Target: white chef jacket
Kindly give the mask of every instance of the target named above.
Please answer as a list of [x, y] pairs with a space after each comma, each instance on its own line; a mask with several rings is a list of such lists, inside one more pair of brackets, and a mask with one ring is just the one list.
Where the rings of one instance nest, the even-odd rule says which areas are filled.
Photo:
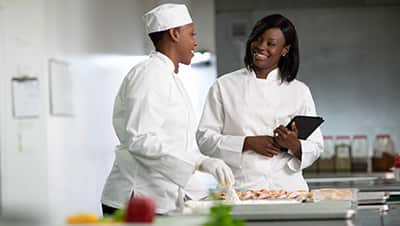
[[272, 136], [274, 129], [280, 125], [285, 125], [296, 115], [306, 115], [315, 116], [316, 112], [314, 102], [309, 89], [305, 84], [297, 80], [282, 83], [278, 68], [270, 72], [266, 79], [258, 79], [255, 73], [244, 68], [225, 75], [219, 78], [210, 89], [205, 105], [196, 136], [200, 150], [203, 154], [223, 159], [231, 168], [235, 177], [235, 189], [242, 190], [267, 188], [265, 189], [308, 190], [308, 186], [302, 175], [302, 170], [312, 164], [319, 156], [323, 149], [323, 142], [321, 133], [318, 128], [307, 140], [300, 140], [302, 151], [301, 161], [295, 157], [290, 150], [286, 153], [282, 153], [270, 158], [251, 151], [242, 152], [245, 136], [267, 135]]
[[105, 185], [102, 196], [102, 203], [115, 208], [124, 208], [132, 193], [136, 196], [148, 196], [155, 199], [157, 213], [164, 213], [176, 209], [182, 192], [180, 188], [185, 186], [195, 169], [195, 164], [201, 154], [194, 152], [196, 126], [194, 112], [189, 98], [181, 82], [174, 72], [174, 64], [168, 57], [159, 52], [154, 52], [148, 59], [132, 68], [123, 81], [115, 101], [113, 116], [113, 125], [120, 142], [116, 149], [116, 157], [113, 167]]

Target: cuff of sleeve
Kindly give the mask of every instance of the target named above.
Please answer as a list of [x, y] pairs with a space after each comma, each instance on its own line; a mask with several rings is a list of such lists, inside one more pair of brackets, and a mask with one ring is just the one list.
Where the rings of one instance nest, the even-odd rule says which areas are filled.
[[228, 136], [221, 145], [222, 146], [221, 150], [221, 156], [224, 161], [230, 165], [240, 167], [241, 163], [241, 161], [242, 151], [245, 139], [245, 136]]
[[292, 153], [290, 149], [288, 152], [289, 154], [293, 156], [289, 161], [288, 163], [288, 167], [292, 170], [296, 172], [301, 170], [311, 165], [317, 159], [319, 155], [316, 158], [313, 151], [313, 147], [305, 140], [300, 140], [302, 151], [301, 161], [295, 157], [294, 158], [293, 151]]
[[198, 171], [202, 162], [209, 157], [201, 155], [200, 155], [198, 159], [195, 164], [195, 171]]
[[[163, 167], [163, 172], [167, 178], [169, 178], [175, 183], [181, 187], [185, 187], [187, 183], [192, 175], [193, 175], [196, 162], [192, 160], [188, 159], [182, 159], [182, 157], [170, 156], [166, 156], [164, 157], [163, 157], [161, 161], [162, 161], [161, 165], [165, 167]], [[179, 167], [177, 167], [177, 164], [179, 164]]]
[[297, 172], [301, 170], [302, 168], [301, 169], [301, 164], [302, 164], [300, 160], [293, 156], [292, 156], [290, 160], [289, 160], [287, 164], [288, 164], [289, 169], [290, 169], [295, 172]]
[[304, 147], [306, 146], [304, 140], [300, 140], [301, 148], [302, 152], [301, 157], [302, 157], [300, 161], [299, 159], [295, 157], [294, 153], [290, 150], [288, 150], [288, 155], [289, 153], [292, 157], [288, 162], [288, 166], [292, 171], [296, 172], [302, 170], [304, 167], [304, 161], [301, 160], [303, 160], [307, 157], [304, 156], [307, 155], [305, 151], [304, 153], [304, 150], [308, 150]]

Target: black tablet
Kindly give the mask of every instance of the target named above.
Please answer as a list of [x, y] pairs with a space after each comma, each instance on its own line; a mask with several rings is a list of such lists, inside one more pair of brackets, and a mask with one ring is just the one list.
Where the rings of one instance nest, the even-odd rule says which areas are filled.
[[321, 117], [315, 116], [309, 116], [297, 115], [287, 124], [286, 128], [291, 129], [291, 125], [294, 121], [295, 122], [298, 132], [298, 138], [304, 140], [308, 138], [324, 121], [325, 120]]

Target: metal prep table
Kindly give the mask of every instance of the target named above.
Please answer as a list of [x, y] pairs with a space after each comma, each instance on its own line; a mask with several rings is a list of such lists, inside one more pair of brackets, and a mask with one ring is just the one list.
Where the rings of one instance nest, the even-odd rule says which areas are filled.
[[[317, 226], [321, 225], [322, 226], [400, 226], [400, 205], [395, 204], [390, 206], [389, 210], [385, 212], [380, 211], [377, 209], [364, 209], [358, 210], [356, 215], [352, 219], [344, 220], [290, 220], [290, 221], [282, 219], [283, 220], [267, 221], [247, 221], [245, 225], [249, 226]], [[167, 226], [171, 225], [194, 226], [201, 226], [206, 222], [207, 218], [206, 216], [164, 216], [162, 217], [158, 217], [154, 225], [162, 225]]]
[[377, 173], [367, 174], [344, 173], [340, 174], [305, 174], [306, 180], [309, 186], [310, 190], [314, 189], [325, 188], [357, 188], [361, 192], [379, 191], [394, 192], [400, 192], [400, 181], [396, 181], [394, 178], [393, 173]]

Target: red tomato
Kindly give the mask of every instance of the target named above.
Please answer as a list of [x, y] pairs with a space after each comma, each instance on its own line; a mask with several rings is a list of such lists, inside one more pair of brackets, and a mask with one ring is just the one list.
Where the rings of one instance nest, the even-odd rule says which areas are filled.
[[146, 197], [133, 197], [129, 201], [125, 215], [125, 222], [142, 222], [149, 223], [153, 222], [153, 221], [155, 214], [155, 203], [153, 199]]

